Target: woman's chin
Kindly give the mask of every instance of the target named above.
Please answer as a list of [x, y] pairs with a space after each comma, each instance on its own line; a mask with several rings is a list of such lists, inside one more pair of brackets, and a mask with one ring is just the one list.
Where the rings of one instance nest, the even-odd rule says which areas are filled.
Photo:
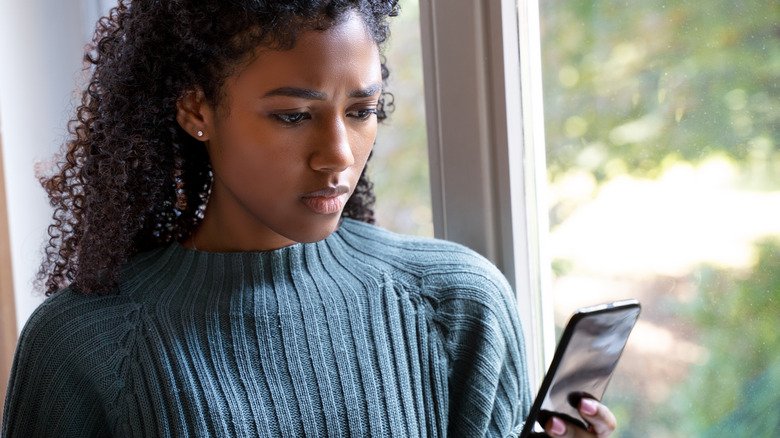
[[326, 221], [323, 221], [317, 224], [313, 224], [308, 226], [302, 227], [287, 236], [290, 239], [300, 243], [313, 243], [321, 241], [327, 238], [337, 230], [341, 222], [340, 211], [337, 214], [329, 215], [334, 217]]

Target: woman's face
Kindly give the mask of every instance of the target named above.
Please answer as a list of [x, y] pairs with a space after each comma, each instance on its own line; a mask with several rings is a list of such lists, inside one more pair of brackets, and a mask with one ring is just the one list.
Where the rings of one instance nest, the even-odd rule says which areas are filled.
[[202, 224], [194, 238], [198, 249], [214, 251], [268, 250], [297, 243], [322, 240], [337, 228], [343, 207], [355, 188], [375, 139], [377, 124], [376, 110], [382, 87], [381, 66], [377, 45], [369, 35], [358, 15], [354, 14], [349, 20], [323, 31], [301, 31], [294, 48], [285, 51], [259, 50], [255, 59], [226, 80], [220, 105], [203, 104], [203, 137], [212, 163], [214, 178], [211, 194]]

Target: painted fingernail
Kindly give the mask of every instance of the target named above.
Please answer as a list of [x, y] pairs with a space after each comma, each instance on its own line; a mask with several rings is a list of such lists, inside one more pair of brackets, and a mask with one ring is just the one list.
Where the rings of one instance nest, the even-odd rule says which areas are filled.
[[598, 412], [598, 407], [596, 401], [588, 398], [582, 398], [580, 405], [580, 411], [585, 415], [594, 415]]
[[566, 431], [566, 427], [563, 421], [556, 417], [552, 417], [551, 433], [554, 435], [560, 436], [564, 434]]

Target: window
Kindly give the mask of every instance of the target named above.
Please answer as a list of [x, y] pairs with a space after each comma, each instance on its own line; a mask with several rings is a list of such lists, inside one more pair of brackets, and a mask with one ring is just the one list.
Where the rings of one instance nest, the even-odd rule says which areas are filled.
[[[557, 338], [547, 327], [553, 310], [559, 327], [576, 307], [627, 297], [640, 298], [645, 309], [605, 399], [621, 420], [617, 436], [777, 436], [780, 426], [777, 410], [780, 366], [776, 316], [780, 310], [780, 243], [780, 154], [776, 145], [780, 132], [780, 43], [778, 20], [780, 5], [771, 1], [740, 3], [717, 0], [704, 7], [690, 2], [516, 1], [511, 0], [462, 2], [427, 0], [421, 3], [434, 221], [437, 235], [466, 243], [494, 260], [515, 284], [536, 384], [544, 368], [545, 347]], [[544, 105], [545, 132], [535, 120]], [[545, 271], [552, 262], [554, 277], [548, 284]], [[546, 237], [549, 204], [550, 234]]]
[[456, 3], [449, 0], [425, 0], [420, 5], [431, 178], [431, 199], [436, 236], [460, 242], [476, 250], [494, 262], [506, 275], [516, 292], [529, 360], [529, 375], [534, 388], [540, 383], [554, 338], [549, 295], [540, 293], [547, 288], [549, 268], [545, 253], [546, 219], [544, 148], [532, 145], [543, 145], [539, 51], [538, 14], [535, 1], [489, 0]]
[[401, 14], [391, 20], [391, 35], [385, 47], [385, 54], [390, 71], [388, 90], [393, 94], [395, 110], [388, 120], [380, 124], [372, 159], [369, 163], [369, 175], [374, 183], [377, 200], [376, 211], [378, 225], [400, 233], [432, 237], [433, 231], [426, 131], [419, 15], [419, 5], [417, 0], [401, 0]]
[[775, 437], [780, 431], [778, 412], [780, 378], [780, 338], [777, 334], [777, 316], [780, 312], [780, 156], [777, 145], [780, 135], [780, 4], [774, 1], [738, 2], [715, 0], [703, 5], [689, 2], [552, 0], [541, 2], [544, 95], [551, 223], [550, 248], [555, 273], [552, 287], [557, 325], [563, 325], [568, 314], [580, 305], [631, 297], [639, 298], [645, 308], [605, 399], [620, 419], [619, 437], [717, 436]]

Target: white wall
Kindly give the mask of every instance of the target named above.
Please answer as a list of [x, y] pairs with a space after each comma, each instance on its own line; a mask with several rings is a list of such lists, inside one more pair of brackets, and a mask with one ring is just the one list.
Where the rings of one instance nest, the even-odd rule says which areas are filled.
[[19, 331], [32, 311], [43, 300], [41, 294], [33, 294], [32, 281], [41, 260], [41, 250], [52, 213], [44, 192], [35, 177], [34, 167], [37, 162], [50, 159], [67, 137], [66, 124], [78, 99], [74, 89], [83, 81], [82, 62], [83, 49], [103, 6], [100, 0], [0, 0], [0, 127], [9, 219], [10, 239], [17, 321]]

